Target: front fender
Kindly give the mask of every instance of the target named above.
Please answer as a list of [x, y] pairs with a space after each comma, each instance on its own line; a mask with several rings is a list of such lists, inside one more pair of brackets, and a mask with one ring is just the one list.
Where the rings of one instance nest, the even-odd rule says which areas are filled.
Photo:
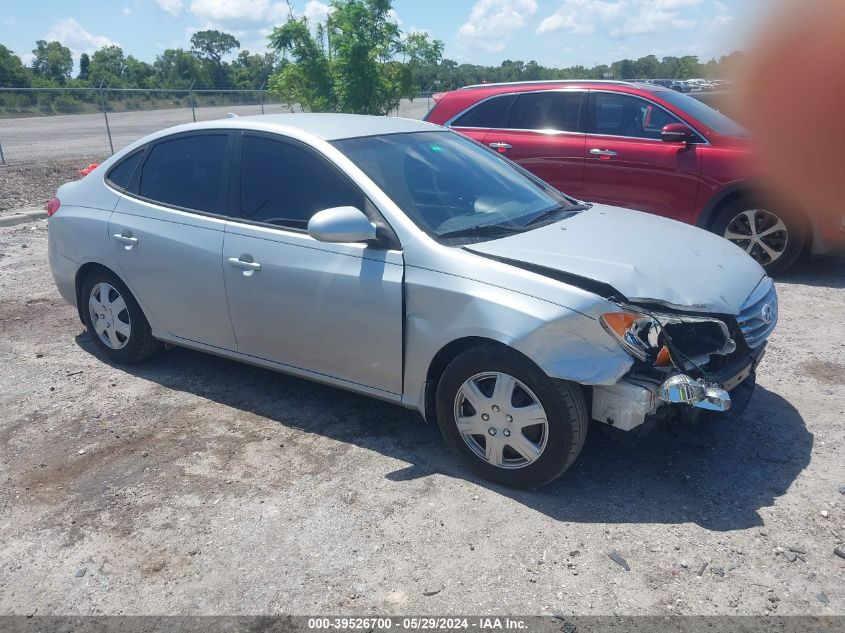
[[[631, 367], [633, 360], [604, 330], [595, 318], [551, 301], [460, 276], [407, 266], [405, 283], [406, 303], [405, 370], [403, 403], [410, 407], [423, 408], [422, 396], [429, 368], [438, 352], [453, 341], [470, 337], [487, 339], [501, 343], [521, 352], [535, 363], [549, 376], [588, 385], [616, 383]], [[605, 301], [596, 296], [597, 303]]]

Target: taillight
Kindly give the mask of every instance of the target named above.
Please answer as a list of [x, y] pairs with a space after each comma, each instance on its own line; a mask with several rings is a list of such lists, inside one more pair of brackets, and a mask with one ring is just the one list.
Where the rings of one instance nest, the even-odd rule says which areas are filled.
[[48, 201], [45, 207], [47, 212], [48, 218], [53, 216], [60, 208], [61, 204], [59, 198], [54, 197]]

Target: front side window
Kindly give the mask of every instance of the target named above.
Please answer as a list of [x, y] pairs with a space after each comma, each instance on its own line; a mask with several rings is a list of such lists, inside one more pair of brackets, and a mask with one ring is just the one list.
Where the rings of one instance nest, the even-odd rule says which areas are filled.
[[595, 133], [605, 135], [652, 139], [660, 139], [661, 128], [670, 123], [679, 123], [679, 120], [661, 108], [647, 101], [634, 96], [611, 93], [596, 92], [595, 97], [594, 115], [595, 125]]
[[209, 213], [224, 214], [226, 209], [225, 196], [227, 179], [227, 151], [229, 140], [228, 134], [200, 134], [180, 137], [160, 142], [153, 146], [142, 168], [138, 191], [141, 196], [164, 205]]
[[318, 211], [341, 206], [352, 206], [364, 210], [363, 194], [354, 187], [351, 182], [336, 169], [307, 149], [295, 144], [260, 136], [244, 135], [241, 162], [241, 216], [247, 220], [298, 229], [306, 229], [309, 220]]
[[527, 130], [541, 130], [574, 132], [578, 131], [580, 107], [582, 96], [581, 92], [542, 91], [544, 92], [520, 94], [511, 110], [508, 127], [512, 129]]
[[577, 205], [541, 181], [532, 178], [503, 157], [456, 133], [446, 132], [418, 132], [340, 140], [332, 143], [360, 168], [422, 229], [434, 237], [445, 240], [482, 239], [533, 228], [543, 222], [559, 219], [575, 211]]
[[458, 118], [452, 123], [452, 127], [493, 128], [506, 128], [510, 110], [513, 103], [516, 99], [516, 95], [503, 95], [490, 98], [481, 102]]

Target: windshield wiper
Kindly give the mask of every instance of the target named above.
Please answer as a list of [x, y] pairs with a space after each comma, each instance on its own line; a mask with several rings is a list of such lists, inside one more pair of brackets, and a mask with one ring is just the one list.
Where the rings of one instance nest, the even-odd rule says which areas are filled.
[[438, 235], [439, 238], [466, 237], [480, 235], [508, 233], [516, 233], [523, 232], [525, 229], [521, 227], [515, 227], [503, 225], [488, 224], [473, 226], [446, 232]]
[[554, 216], [561, 212], [570, 212], [586, 210], [591, 208], [592, 204], [588, 203], [583, 203], [574, 206], [566, 207], [561, 205], [553, 207], [533, 218], [524, 225], [525, 227], [537, 224]]

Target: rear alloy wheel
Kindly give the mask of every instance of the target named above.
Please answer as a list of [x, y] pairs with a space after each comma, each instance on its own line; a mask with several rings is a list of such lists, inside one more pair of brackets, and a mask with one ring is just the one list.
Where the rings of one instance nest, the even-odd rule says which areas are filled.
[[768, 209], [760, 208], [747, 200], [741, 200], [728, 206], [717, 216], [713, 230], [744, 250], [762, 266], [771, 275], [783, 272], [795, 262], [803, 250], [805, 242], [805, 232], [800, 222], [791, 216]]
[[161, 343], [153, 338], [149, 324], [136, 300], [128, 289], [116, 275], [104, 269], [95, 269], [83, 281], [80, 294], [81, 307], [89, 334], [96, 345], [111, 360], [121, 363], [134, 363], [145, 359], [156, 353], [161, 347]]
[[484, 346], [467, 350], [458, 355], [446, 368], [438, 384], [436, 395], [437, 419], [442, 435], [449, 446], [478, 475], [500, 484], [517, 487], [536, 487], [556, 479], [575, 461], [583, 446], [587, 431], [588, 419], [583, 393], [578, 385], [552, 379], [526, 357], [506, 347]]

